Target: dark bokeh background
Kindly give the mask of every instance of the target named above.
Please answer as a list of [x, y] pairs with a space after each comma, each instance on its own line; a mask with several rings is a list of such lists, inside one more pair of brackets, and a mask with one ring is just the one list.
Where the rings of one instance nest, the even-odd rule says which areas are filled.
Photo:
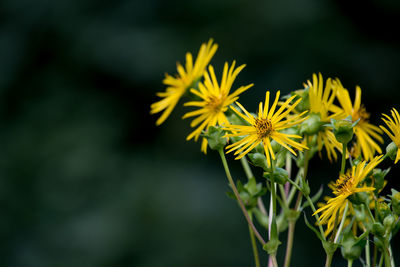
[[[261, 1], [228, 0], [182, 1], [135, 1], [2, 0], [0, 7], [0, 266], [253, 266], [252, 257], [246, 224], [236, 204], [224, 195], [228, 188], [218, 157], [212, 152], [206, 157], [200, 153], [200, 144], [184, 141], [190, 130], [187, 122], [180, 119], [184, 109], [179, 106], [162, 127], [155, 127], [156, 116], [149, 116], [149, 105], [157, 100], [154, 92], [164, 90], [162, 82], [164, 72], [175, 73], [175, 61], [183, 61], [186, 50], [196, 54], [201, 43], [213, 37], [220, 47], [212, 62], [219, 70], [225, 60], [248, 64], [237, 81], [236, 86], [255, 82], [255, 87], [241, 96], [241, 102], [251, 110], [262, 100], [266, 89], [273, 91], [280, 89], [285, 93], [298, 88], [315, 72], [322, 72], [325, 76], [340, 77], [344, 85], [352, 91], [357, 84], [363, 88], [363, 101], [372, 113], [371, 120], [378, 124], [381, 111], [387, 113], [392, 106], [400, 108], [399, 76], [400, 49], [397, 23], [400, 6], [397, 0], [336, 1], [303, 0]], [[293, 266], [321, 266], [325, 256], [319, 242], [300, 219], [297, 229]], [[338, 167], [316, 159], [311, 162], [311, 183], [313, 191], [330, 180]], [[398, 182], [399, 166], [395, 166], [389, 180], [389, 188]], [[231, 162], [235, 178], [244, 177], [238, 162]], [[338, 254], [333, 266], [344, 265]], [[399, 251], [399, 237], [393, 249]], [[266, 259], [263, 253], [262, 262], [265, 267]]]

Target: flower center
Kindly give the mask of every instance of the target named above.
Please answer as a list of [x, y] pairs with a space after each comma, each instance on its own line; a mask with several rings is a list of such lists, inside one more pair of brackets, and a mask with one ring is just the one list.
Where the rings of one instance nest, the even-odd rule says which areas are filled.
[[339, 195], [347, 193], [350, 193], [351, 191], [350, 189], [352, 188], [354, 179], [353, 180], [353, 176], [348, 173], [349, 174], [344, 174], [340, 176], [338, 180], [336, 181], [334, 185], [335, 189], [333, 192], [335, 195]]
[[357, 120], [360, 119], [360, 122], [368, 121], [369, 117], [370, 117], [370, 113], [367, 112], [365, 106], [362, 104], [359, 109], [358, 111], [354, 112], [354, 115], [353, 118], [355, 122]]
[[271, 121], [268, 119], [255, 119], [255, 121], [254, 125], [256, 129], [258, 137], [261, 139], [270, 136], [271, 132], [274, 130]]
[[212, 96], [210, 96], [207, 102], [206, 106], [210, 111], [211, 112], [216, 114], [220, 112], [221, 112], [223, 105], [223, 101], [222, 97]]

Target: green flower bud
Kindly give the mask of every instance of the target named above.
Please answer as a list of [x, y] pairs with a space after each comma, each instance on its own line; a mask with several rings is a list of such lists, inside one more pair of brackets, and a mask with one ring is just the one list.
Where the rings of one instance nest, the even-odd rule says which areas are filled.
[[372, 234], [378, 237], [383, 237], [385, 233], [385, 229], [383, 225], [381, 224], [382, 223], [376, 222], [372, 224], [371, 232]]
[[377, 209], [378, 213], [378, 217], [380, 221], [383, 221], [385, 217], [389, 215], [391, 212], [391, 211], [387, 203], [383, 202], [378, 202]]
[[274, 140], [271, 141], [271, 146], [274, 153], [277, 153], [281, 150], [282, 146]]
[[398, 149], [397, 145], [393, 142], [391, 142], [386, 148], [386, 153], [390, 158], [391, 159], [394, 161], [396, 158], [397, 153]]
[[361, 222], [365, 222], [367, 218], [369, 218], [366, 213], [365, 206], [363, 205], [353, 205], [354, 211], [354, 213], [356, 216], [357, 221]]
[[336, 121], [332, 119], [332, 122], [333, 132], [338, 142], [345, 144], [349, 143], [352, 140], [354, 131], [353, 128], [358, 121], [355, 123], [352, 122], [351, 117], [349, 119], [349, 117], [343, 120]]
[[383, 249], [381, 248], [385, 248], [384, 241], [382, 237], [380, 237], [374, 236], [374, 243], [377, 247]]
[[377, 168], [373, 170], [372, 178], [373, 176], [374, 180], [374, 185], [372, 185], [376, 188], [375, 192], [379, 192], [379, 190], [383, 188], [384, 184], [384, 179], [386, 175], [387, 175], [390, 170], [390, 168], [386, 169], [387, 170], [382, 170], [378, 168]]
[[308, 182], [309, 181], [302, 182], [304, 181], [300, 180], [300, 186], [302, 193], [305, 197], [309, 196], [310, 192], [310, 188]]
[[366, 192], [360, 192], [350, 195], [349, 200], [353, 203], [351, 204], [360, 205], [364, 204], [368, 205], [369, 203], [369, 198]]
[[224, 148], [227, 143], [227, 138], [222, 136], [226, 135], [225, 134], [224, 130], [223, 130], [219, 127], [210, 126], [208, 129], [208, 130], [203, 136], [208, 140], [208, 144], [211, 149], [214, 150], [219, 150]]
[[389, 232], [394, 228], [396, 219], [392, 214], [390, 214], [384, 218], [383, 223], [384, 226], [386, 231]]
[[273, 173], [269, 172], [265, 172], [263, 175], [264, 178], [272, 180], [272, 179], [279, 184], [284, 184], [286, 183], [288, 178], [288, 174], [286, 170], [282, 168], [276, 167]]
[[396, 215], [400, 216], [400, 192], [399, 192], [394, 189], [392, 189], [391, 202], [391, 206], [393, 211]]
[[[309, 98], [308, 96], [309, 92], [308, 88], [305, 89], [293, 91], [292, 95], [296, 95], [301, 98], [302, 98], [302, 101], [294, 108], [299, 112], [303, 112], [307, 110], [309, 110], [310, 105], [309, 102]], [[296, 99], [294, 101], [298, 99], [296, 97]]]
[[343, 239], [342, 243], [341, 252], [343, 257], [348, 260], [353, 260], [358, 259], [363, 251], [364, 246], [365, 247], [366, 242], [365, 238], [359, 241], [356, 238], [353, 234], [351, 230], [349, 231], [343, 235]]
[[263, 168], [265, 171], [269, 169], [268, 167], [266, 158], [264, 154], [256, 152], [257, 153], [247, 153], [248, 157], [250, 160], [255, 166]]
[[320, 130], [322, 125], [320, 115], [313, 113], [314, 114], [310, 114], [308, 119], [301, 123], [300, 128], [300, 134], [305, 135], [313, 135], [319, 132]]

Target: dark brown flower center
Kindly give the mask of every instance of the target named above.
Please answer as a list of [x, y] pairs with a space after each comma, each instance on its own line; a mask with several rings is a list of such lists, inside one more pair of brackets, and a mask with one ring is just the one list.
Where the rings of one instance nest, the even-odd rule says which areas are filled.
[[260, 139], [270, 136], [270, 135], [274, 129], [273, 128], [271, 121], [268, 119], [255, 119], [255, 121], [254, 125], [257, 131], [257, 134]]

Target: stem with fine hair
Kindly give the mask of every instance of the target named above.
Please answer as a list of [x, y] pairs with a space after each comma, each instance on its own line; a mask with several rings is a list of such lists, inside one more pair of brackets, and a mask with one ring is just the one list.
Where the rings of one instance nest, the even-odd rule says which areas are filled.
[[255, 235], [261, 244], [264, 246], [266, 243], [255, 227], [249, 216], [247, 211], [241, 199], [238, 191], [230, 173], [230, 171], [224, 154], [223, 149], [218, 149], [219, 153], [229, 182], [232, 189], [236, 197], [240, 207], [249, 225], [253, 231]]

